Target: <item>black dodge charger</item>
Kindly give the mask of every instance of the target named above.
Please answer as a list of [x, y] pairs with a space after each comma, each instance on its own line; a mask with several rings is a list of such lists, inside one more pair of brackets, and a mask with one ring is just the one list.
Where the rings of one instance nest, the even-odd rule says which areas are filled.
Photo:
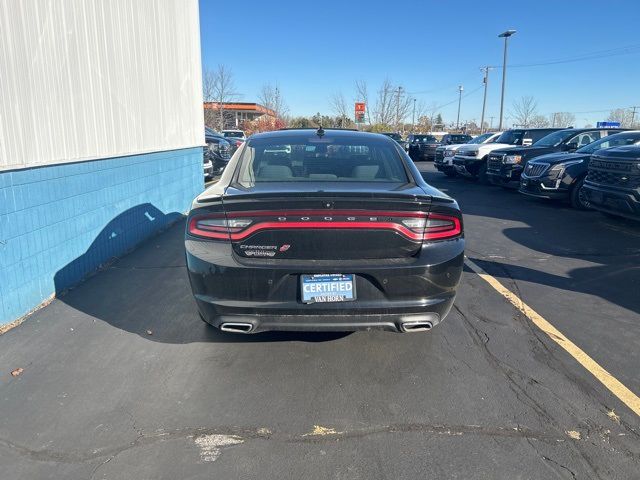
[[401, 332], [424, 331], [439, 323], [451, 309], [462, 271], [464, 252], [462, 217], [457, 202], [426, 183], [408, 156], [395, 141], [382, 135], [342, 130], [280, 130], [252, 136], [234, 155], [219, 181], [195, 199], [188, 217], [185, 240], [188, 271], [192, 288], [202, 319], [224, 331], [250, 333], [271, 330], [349, 331], [363, 329], [381, 329]]

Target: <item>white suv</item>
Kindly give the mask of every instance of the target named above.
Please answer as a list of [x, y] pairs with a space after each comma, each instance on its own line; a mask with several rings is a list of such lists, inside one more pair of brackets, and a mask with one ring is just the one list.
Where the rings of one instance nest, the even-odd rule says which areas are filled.
[[471, 148], [478, 148], [490, 144], [498, 138], [502, 132], [488, 132], [475, 137], [472, 140], [465, 144], [457, 144], [439, 147], [438, 150], [442, 149], [442, 152], [437, 151], [436, 154], [435, 167], [446, 175], [451, 177], [456, 176], [457, 170], [454, 166], [453, 161], [458, 152], [468, 147]]

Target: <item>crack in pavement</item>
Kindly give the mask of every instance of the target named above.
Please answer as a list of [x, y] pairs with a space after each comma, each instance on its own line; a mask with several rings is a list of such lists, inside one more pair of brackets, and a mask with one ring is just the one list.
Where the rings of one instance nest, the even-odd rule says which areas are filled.
[[351, 439], [380, 434], [421, 433], [450, 436], [479, 435], [493, 437], [535, 439], [548, 442], [576, 441], [557, 433], [538, 431], [523, 427], [467, 425], [455, 425], [408, 423], [383, 425], [337, 431], [323, 435], [275, 433], [265, 427], [253, 428], [224, 427], [214, 428], [186, 428], [167, 431], [161, 430], [148, 434], [141, 431], [135, 439], [123, 444], [107, 448], [97, 449], [90, 452], [66, 452], [47, 449], [37, 450], [0, 438], [0, 444], [22, 456], [26, 456], [36, 461], [66, 463], [82, 463], [106, 457], [109, 458], [96, 467], [94, 474], [103, 465], [125, 451], [163, 441], [184, 438], [194, 438], [206, 435], [222, 435], [233, 436], [246, 440], [254, 439], [269, 440], [291, 443], [320, 443], [333, 442], [343, 439]]

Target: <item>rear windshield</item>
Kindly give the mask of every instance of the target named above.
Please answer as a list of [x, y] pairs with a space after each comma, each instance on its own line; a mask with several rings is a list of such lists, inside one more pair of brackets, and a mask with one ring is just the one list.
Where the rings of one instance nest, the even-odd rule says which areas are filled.
[[357, 136], [332, 138], [329, 133], [322, 137], [311, 134], [309, 136], [281, 137], [254, 139], [249, 140], [242, 157], [238, 182], [245, 187], [256, 183], [275, 182], [385, 182], [404, 184], [408, 182], [407, 174], [399, 152], [395, 143], [383, 138]]

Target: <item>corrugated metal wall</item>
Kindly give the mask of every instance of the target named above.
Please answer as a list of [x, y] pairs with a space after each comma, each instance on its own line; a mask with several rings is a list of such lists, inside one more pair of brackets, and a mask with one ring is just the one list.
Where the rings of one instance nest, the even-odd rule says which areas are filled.
[[0, 0], [0, 170], [198, 146], [204, 144], [198, 0]]

